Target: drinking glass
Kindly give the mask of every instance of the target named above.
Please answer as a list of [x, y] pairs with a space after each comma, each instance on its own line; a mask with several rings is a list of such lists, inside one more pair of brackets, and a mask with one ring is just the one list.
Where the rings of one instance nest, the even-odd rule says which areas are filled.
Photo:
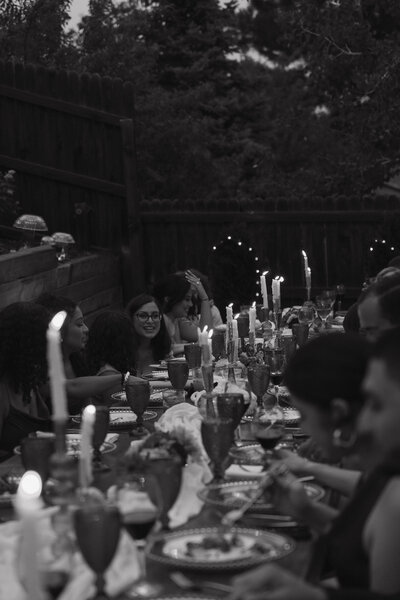
[[97, 405], [96, 409], [92, 440], [93, 450], [93, 470], [98, 472], [103, 471], [107, 471], [111, 468], [102, 461], [101, 447], [105, 440], [108, 431], [110, 419], [110, 414], [109, 407], [101, 405]]
[[36, 471], [40, 476], [44, 484], [50, 475], [50, 458], [55, 451], [55, 438], [54, 437], [27, 437], [22, 440], [21, 445], [21, 458], [24, 469]]
[[330, 296], [321, 295], [316, 297], [316, 309], [318, 314], [322, 321], [323, 325], [323, 329], [327, 330], [327, 319], [333, 307], [334, 302], [334, 298], [328, 297]]
[[270, 381], [270, 369], [268, 365], [259, 364], [255, 364], [247, 369], [248, 380], [252, 392], [256, 395], [257, 399], [257, 405], [260, 406], [262, 405], [262, 399], [268, 388]]
[[200, 368], [201, 364], [201, 357], [202, 353], [200, 345], [197, 343], [190, 343], [184, 345], [184, 352], [186, 360], [188, 364], [188, 367], [191, 372], [191, 378], [193, 379], [195, 376], [195, 371]]
[[212, 463], [212, 467], [214, 478], [213, 482], [218, 482], [224, 479], [224, 473], [225, 469], [224, 465], [233, 442], [233, 426], [232, 419], [212, 418], [208, 417], [202, 421], [201, 428], [201, 434], [204, 447]]
[[253, 434], [255, 438], [261, 445], [265, 452], [265, 456], [267, 463], [273, 456], [273, 451], [275, 447], [285, 435], [284, 416], [282, 409], [279, 406], [276, 400], [273, 396], [266, 400], [263, 407], [260, 407], [251, 425]]
[[212, 342], [212, 353], [215, 358], [215, 360], [219, 360], [225, 353], [225, 331], [217, 328], [213, 329]]
[[273, 349], [265, 353], [266, 361], [270, 369], [270, 379], [273, 386], [273, 392], [276, 398], [276, 402], [279, 403], [279, 386], [283, 379], [284, 370], [285, 362], [285, 355], [284, 351], [281, 347], [280, 349]]
[[167, 366], [168, 374], [172, 387], [176, 390], [178, 394], [184, 397], [184, 389], [188, 379], [189, 373], [189, 366], [187, 361], [182, 359], [171, 359], [167, 361]]
[[74, 514], [74, 524], [77, 541], [83, 557], [96, 576], [96, 594], [93, 600], [106, 600], [108, 597], [105, 591], [105, 582], [104, 573], [109, 566], [115, 554], [119, 540], [121, 525], [121, 518], [120, 513], [117, 507], [108, 505], [97, 505], [91, 504], [77, 509]]
[[313, 305], [311, 304], [306, 303], [299, 309], [298, 314], [298, 320], [300, 324], [304, 323], [308, 325], [308, 327], [310, 327], [315, 317], [315, 310]]
[[144, 381], [130, 383], [128, 379], [125, 390], [128, 404], [137, 417], [137, 419], [132, 429], [131, 434], [134, 437], [143, 437], [148, 434], [148, 430], [143, 425], [143, 416], [150, 400], [150, 386], [149, 382]]
[[148, 473], [130, 473], [117, 490], [117, 500], [121, 515], [123, 524], [127, 532], [135, 542], [137, 547], [140, 572], [138, 578], [128, 592], [128, 596], [136, 597], [152, 597], [158, 595], [161, 590], [160, 586], [147, 580], [145, 551], [146, 551], [147, 538], [161, 514], [162, 503], [160, 491], [156, 478]]
[[341, 313], [342, 307], [342, 303], [345, 293], [345, 288], [344, 284], [338, 284], [336, 287], [336, 291], [337, 311]]
[[249, 405], [245, 403], [244, 395], [240, 393], [222, 393], [217, 395], [216, 400], [216, 404], [219, 417], [225, 419], [231, 419], [232, 421], [234, 439], [236, 436], [236, 441], [240, 441], [239, 427], [242, 419]]

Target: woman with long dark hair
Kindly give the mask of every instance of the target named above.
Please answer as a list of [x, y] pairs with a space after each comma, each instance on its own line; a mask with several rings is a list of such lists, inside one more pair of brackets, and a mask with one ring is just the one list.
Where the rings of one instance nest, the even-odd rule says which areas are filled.
[[137, 375], [141, 375], [152, 370], [150, 365], [164, 359], [170, 355], [171, 349], [171, 340], [168, 334], [160, 306], [154, 296], [143, 293], [133, 298], [127, 305], [126, 310], [131, 321], [133, 346], [134, 367]]
[[27, 302], [18, 302], [10, 305], [0, 311], [0, 449], [10, 451], [28, 434], [37, 430], [47, 431], [51, 429], [51, 416], [49, 407], [41, 390], [48, 380], [48, 374], [46, 354], [46, 333], [49, 321], [49, 312], [43, 307]]

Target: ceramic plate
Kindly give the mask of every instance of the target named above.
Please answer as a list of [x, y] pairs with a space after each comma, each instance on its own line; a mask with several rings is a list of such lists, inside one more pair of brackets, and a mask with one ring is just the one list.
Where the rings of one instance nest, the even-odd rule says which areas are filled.
[[[111, 431], [116, 430], [129, 429], [133, 426], [137, 419], [137, 416], [128, 408], [119, 407], [110, 408], [110, 419], [109, 430]], [[155, 411], [145, 411], [143, 415], [143, 420], [145, 421], [152, 420], [156, 419], [158, 415]], [[72, 419], [74, 422], [79, 423], [81, 422], [81, 417], [77, 416]]]
[[[151, 407], [161, 407], [163, 402], [162, 395], [162, 391], [153, 391], [150, 396], [150, 400], [149, 405]], [[111, 395], [112, 398], [117, 402], [122, 403], [120, 402], [126, 403], [126, 396], [125, 392], [119, 392]]]
[[[216, 484], [212, 484], [201, 490], [198, 494], [199, 498], [208, 504], [220, 508], [228, 509], [239, 508], [246, 502], [252, 498], [257, 491], [259, 486], [259, 481], [246, 480]], [[269, 499], [268, 490], [266, 490], [266, 494], [256, 501], [253, 506], [249, 508], [248, 513], [264, 513], [268, 510], [270, 514], [277, 514]], [[306, 492], [310, 499], [316, 501], [321, 499], [325, 495], [324, 489], [314, 483], [308, 481], [303, 483]]]
[[175, 567], [209, 571], [224, 570], [233, 570], [250, 567], [268, 561], [279, 559], [293, 551], [295, 546], [294, 542], [286, 536], [256, 529], [231, 528], [227, 532], [226, 528], [208, 528], [192, 529], [169, 533], [154, 538], [150, 543], [148, 554], [154, 560]]
[[[297, 409], [285, 407], [281, 407], [283, 412], [284, 416], [285, 425], [290, 427], [290, 426], [298, 424], [300, 421], [300, 413]], [[242, 420], [242, 422], [253, 422], [253, 415], [247, 416], [245, 415]]]
[[[80, 434], [66, 434], [66, 442], [67, 454], [74, 457], [78, 458], [80, 453]], [[110, 453], [116, 449], [116, 443], [109, 441], [105, 441], [100, 449], [103, 454]], [[21, 446], [14, 447], [14, 452], [19, 455], [21, 454]]]

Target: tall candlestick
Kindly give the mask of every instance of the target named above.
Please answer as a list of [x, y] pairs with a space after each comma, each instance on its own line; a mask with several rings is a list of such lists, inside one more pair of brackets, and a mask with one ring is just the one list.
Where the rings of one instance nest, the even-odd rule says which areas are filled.
[[311, 268], [309, 267], [307, 267], [306, 274], [306, 282], [307, 296], [307, 300], [310, 300], [311, 298]]
[[226, 318], [228, 326], [232, 321], [233, 319], [233, 311], [232, 306], [233, 308], [233, 302], [226, 307]]
[[51, 395], [53, 411], [53, 421], [61, 423], [65, 423], [68, 417], [66, 392], [65, 391], [65, 376], [61, 348], [61, 339], [60, 330], [66, 317], [66, 311], [61, 311], [54, 316], [49, 325], [47, 332], [47, 355], [49, 371]]
[[238, 339], [239, 335], [238, 334], [238, 322], [236, 318], [232, 321], [232, 337], [234, 341]]
[[40, 539], [39, 532], [38, 513], [42, 507], [43, 503], [40, 498], [42, 487], [42, 482], [38, 473], [34, 471], [26, 471], [22, 478], [18, 487], [14, 505], [17, 513], [21, 520], [21, 539], [18, 560], [18, 569], [21, 579], [30, 599], [35, 600], [45, 600], [45, 595], [40, 576], [39, 560], [38, 559], [40, 548]]
[[276, 276], [272, 281], [272, 290], [273, 304], [273, 308], [274, 312], [278, 312], [281, 308], [281, 295], [280, 286], [281, 284], [284, 280], [284, 278], [280, 276]]
[[256, 304], [255, 301], [251, 307], [250, 306], [249, 313], [249, 334], [254, 334], [255, 332], [256, 311]]
[[83, 489], [87, 488], [90, 484], [92, 480], [92, 459], [91, 454], [93, 430], [96, 410], [94, 405], [88, 405], [83, 411], [81, 425], [80, 453], [79, 468], [79, 479], [80, 487]]
[[202, 352], [202, 366], [208, 366], [212, 365], [212, 351], [211, 346], [212, 340], [213, 330], [207, 331], [207, 325], [204, 329], [200, 336], [200, 345]]
[[266, 275], [269, 271], [266, 271], [261, 275], [260, 279], [261, 289], [263, 301], [263, 308], [267, 308], [269, 307], [268, 302], [268, 298], [266, 282]]

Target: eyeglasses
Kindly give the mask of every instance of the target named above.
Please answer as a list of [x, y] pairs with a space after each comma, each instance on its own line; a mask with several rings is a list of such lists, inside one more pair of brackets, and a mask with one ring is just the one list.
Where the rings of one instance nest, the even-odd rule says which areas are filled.
[[154, 312], [150, 313], [144, 312], [139, 312], [135, 315], [141, 323], [145, 323], [151, 319], [152, 319], [153, 322], [159, 321], [161, 318], [161, 316], [159, 312]]

